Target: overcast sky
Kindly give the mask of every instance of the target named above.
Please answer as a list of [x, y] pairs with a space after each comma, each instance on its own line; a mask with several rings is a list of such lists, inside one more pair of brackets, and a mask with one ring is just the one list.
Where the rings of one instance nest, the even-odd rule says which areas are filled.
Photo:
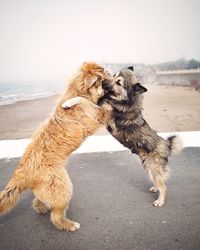
[[94, 60], [98, 62], [135, 62], [154, 63], [172, 60], [182, 57], [200, 59], [200, 0], [194, 0], [77, 0], [70, 1], [65, 0], [0, 0], [0, 82], [4, 81], [47, 80], [62, 79], [72, 69], [73, 69], [83, 61], [90, 60]]

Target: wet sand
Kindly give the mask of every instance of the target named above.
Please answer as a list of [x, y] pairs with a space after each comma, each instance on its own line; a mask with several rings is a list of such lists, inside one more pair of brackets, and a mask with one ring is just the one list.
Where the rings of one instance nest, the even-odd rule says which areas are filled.
[[[147, 85], [148, 91], [144, 96], [144, 109], [143, 113], [147, 121], [150, 123], [151, 127], [159, 132], [178, 131], [195, 131], [200, 130], [200, 93], [188, 87], [163, 86]], [[0, 139], [17, 139], [30, 137], [41, 122], [47, 118], [52, 111], [55, 105], [58, 96], [52, 96], [52, 97], [20, 102], [13, 104], [0, 107]], [[106, 134], [106, 129], [101, 129], [97, 134]]]

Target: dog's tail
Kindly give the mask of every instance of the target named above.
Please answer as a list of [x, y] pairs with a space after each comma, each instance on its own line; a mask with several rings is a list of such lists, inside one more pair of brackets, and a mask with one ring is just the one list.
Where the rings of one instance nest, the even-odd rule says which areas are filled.
[[182, 141], [179, 136], [175, 135], [171, 135], [173, 136], [169, 136], [167, 139], [168, 147], [171, 155], [175, 155], [180, 153], [182, 149]]
[[21, 173], [17, 173], [20, 171], [16, 171], [11, 179], [5, 188], [1, 193], [0, 191], [0, 213], [5, 213], [10, 211], [16, 204], [19, 199], [21, 192], [26, 189], [25, 178], [23, 174]]

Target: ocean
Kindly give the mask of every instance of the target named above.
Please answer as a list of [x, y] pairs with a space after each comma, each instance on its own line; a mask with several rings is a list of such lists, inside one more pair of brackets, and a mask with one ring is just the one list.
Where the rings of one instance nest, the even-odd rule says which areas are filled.
[[19, 101], [29, 100], [47, 97], [50, 96], [60, 93], [62, 89], [63, 89], [66, 83], [60, 82], [54, 82], [48, 81], [46, 82], [26, 82], [20, 83], [22, 82], [16, 83], [18, 82], [6, 83], [0, 83], [0, 106], [7, 105], [15, 103]]
[[[8, 83], [4, 82], [0, 82], [0, 106], [12, 104], [17, 102], [20, 101], [36, 99], [51, 96], [60, 93], [66, 84], [66, 80], [65, 82], [60, 81], [54, 81], [32, 82], [29, 81], [25, 82], [10, 82]], [[124, 64], [114, 63], [112, 64], [104, 64], [105, 67], [110, 69], [112, 71], [116, 73], [119, 69], [124, 68], [129, 66], [133, 64]]]

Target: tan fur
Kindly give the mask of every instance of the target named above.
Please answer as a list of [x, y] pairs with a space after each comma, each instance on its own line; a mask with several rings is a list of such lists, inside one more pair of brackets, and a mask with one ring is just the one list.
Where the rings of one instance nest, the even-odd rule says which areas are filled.
[[[33, 202], [34, 209], [39, 213], [45, 213], [51, 210], [51, 222], [59, 229], [73, 231], [81, 227], [78, 223], [71, 221], [65, 217], [65, 212], [71, 200], [73, 188], [71, 181], [65, 167], [66, 159], [72, 152], [78, 148], [86, 137], [93, 134], [97, 128], [106, 122], [109, 117], [110, 110], [104, 107], [100, 107], [95, 105], [100, 97], [104, 94], [102, 87], [102, 81], [109, 77], [105, 69], [101, 66], [95, 63], [84, 63], [81, 68], [71, 81], [59, 100], [55, 110], [49, 118], [42, 125], [32, 138], [32, 141], [26, 149], [24, 154], [11, 179], [4, 190], [0, 194], [0, 213], [5, 213], [12, 209], [15, 205], [19, 198], [21, 193], [26, 189], [31, 189], [36, 197]], [[78, 95], [85, 98], [80, 104], [68, 109], [62, 108], [62, 103]], [[85, 114], [85, 110], [88, 110], [88, 115]]]

